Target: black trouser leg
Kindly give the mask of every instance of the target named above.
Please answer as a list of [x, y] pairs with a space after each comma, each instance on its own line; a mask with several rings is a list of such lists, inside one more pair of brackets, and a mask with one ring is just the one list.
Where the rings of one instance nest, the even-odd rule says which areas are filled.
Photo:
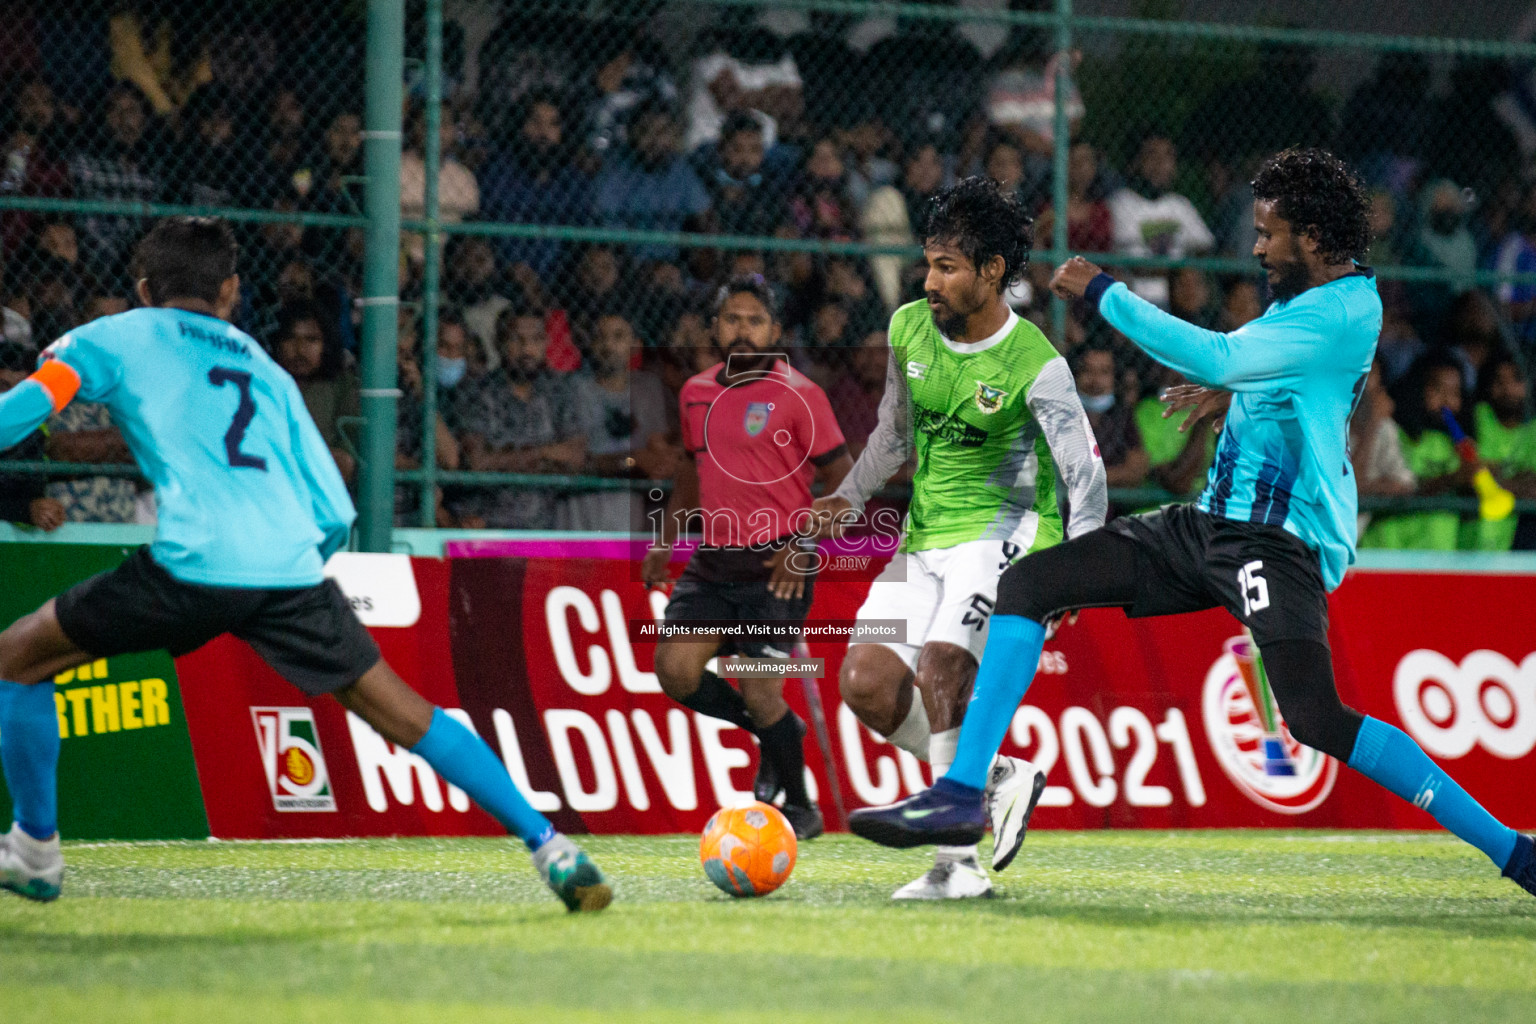
[[1007, 569], [1000, 578], [994, 614], [1017, 615], [1040, 623], [1064, 611], [1093, 607], [1126, 607], [1133, 603], [1137, 594], [1138, 570], [1142, 557], [1136, 542], [1120, 534], [1101, 529], [1030, 555]]
[[1353, 751], [1363, 716], [1341, 702], [1334, 679], [1329, 648], [1326, 643], [1305, 639], [1270, 640], [1261, 646], [1264, 668], [1280, 712], [1292, 736], [1300, 743], [1347, 763]]

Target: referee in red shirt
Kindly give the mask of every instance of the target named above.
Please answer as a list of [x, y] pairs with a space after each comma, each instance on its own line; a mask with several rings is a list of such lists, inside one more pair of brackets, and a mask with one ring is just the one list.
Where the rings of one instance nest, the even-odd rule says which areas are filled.
[[[665, 582], [673, 541], [685, 530], [702, 523], [702, 541], [672, 591], [665, 615], [667, 623], [723, 621], [802, 626], [812, 601], [814, 558], [797, 553], [795, 531], [809, 516], [813, 478], [830, 494], [853, 466], [844, 438], [823, 390], [789, 365], [778, 348], [782, 332], [772, 291], [760, 275], [734, 277], [717, 294], [713, 327], [715, 346], [725, 360], [687, 380], [680, 392], [683, 441], [692, 459], [683, 462], [662, 525], [662, 536], [644, 557], [643, 574], [648, 585]], [[751, 730], [762, 747], [755, 796], [768, 803], [783, 791], [785, 813], [800, 839], [813, 838], [824, 830], [820, 812], [810, 800], [804, 784], [803, 721], [783, 702], [783, 678], [741, 678], [739, 692], [704, 666], [717, 655], [734, 654], [754, 658], [789, 658], [794, 638], [749, 639], [708, 632], [659, 641], [654, 665], [664, 692], [687, 708]]]

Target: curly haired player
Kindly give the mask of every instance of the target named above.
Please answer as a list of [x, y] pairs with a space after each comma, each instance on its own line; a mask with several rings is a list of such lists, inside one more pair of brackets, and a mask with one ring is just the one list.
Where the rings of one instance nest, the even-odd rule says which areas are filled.
[[1483, 852], [1510, 878], [1536, 896], [1534, 841], [1498, 822], [1399, 729], [1342, 705], [1336, 689], [1327, 639], [1327, 592], [1337, 587], [1355, 554], [1356, 490], [1347, 450], [1348, 421], [1366, 383], [1383, 317], [1372, 270], [1357, 263], [1368, 243], [1367, 199], [1355, 174], [1332, 154], [1316, 149], [1291, 149], [1269, 158], [1254, 180], [1255, 254], [1266, 271], [1274, 300], [1262, 317], [1229, 334], [1204, 330], [1162, 312], [1079, 256], [1058, 268], [1051, 286], [1062, 297], [1086, 299], [1105, 320], [1157, 359], [1208, 388], [1229, 394], [1202, 399], [1204, 411], [1230, 401], [1215, 465], [1197, 503], [1113, 521], [1107, 528], [1023, 559], [1002, 576], [989, 640], [951, 770], [929, 790], [891, 806], [854, 813], [849, 826], [863, 837], [894, 847], [974, 841], [986, 825], [982, 790], [990, 763], [1032, 678], [1048, 623], [1069, 609], [1118, 606], [1134, 617], [1174, 614], [1222, 606], [1246, 623], [1260, 647], [1275, 697], [1295, 740], [1332, 756], [1434, 816], [1441, 825]]
[[[877, 427], [861, 457], [838, 491], [813, 506], [828, 520], [842, 520], [858, 509], [916, 452], [917, 468], [900, 550], [872, 586], [858, 619], [905, 621], [904, 642], [853, 644], [842, 663], [842, 696], [862, 721], [942, 774], [954, 756], [960, 723], [986, 639], [1000, 574], [1018, 558], [1060, 543], [1064, 530], [1055, 487], [1058, 473], [1068, 492], [1067, 536], [1080, 537], [1103, 525], [1107, 506], [1106, 473], [1068, 366], [1037, 328], [1010, 310], [1003, 293], [1024, 273], [1032, 237], [1030, 217], [995, 181], [968, 177], [934, 197], [925, 234], [926, 298], [896, 310], [889, 329], [891, 353]], [[1020, 759], [999, 758], [987, 782], [994, 834], [993, 868], [1000, 869], [1017, 853], [1045, 777]], [[939, 851], [932, 869], [894, 894], [899, 899], [963, 898], [990, 894], [991, 882], [979, 864], [973, 840]]]

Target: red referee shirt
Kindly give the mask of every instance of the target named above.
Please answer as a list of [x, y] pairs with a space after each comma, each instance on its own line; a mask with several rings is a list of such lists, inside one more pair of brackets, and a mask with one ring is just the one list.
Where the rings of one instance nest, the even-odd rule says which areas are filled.
[[766, 371], [727, 386], [721, 380], [726, 366], [721, 363], [690, 378], [680, 391], [683, 444], [694, 457], [700, 484], [700, 502], [704, 516], [703, 543], [713, 547], [741, 547], [765, 544], [791, 533], [811, 503], [810, 486], [817, 466], [827, 462], [846, 446], [844, 438], [823, 389], [781, 359]]

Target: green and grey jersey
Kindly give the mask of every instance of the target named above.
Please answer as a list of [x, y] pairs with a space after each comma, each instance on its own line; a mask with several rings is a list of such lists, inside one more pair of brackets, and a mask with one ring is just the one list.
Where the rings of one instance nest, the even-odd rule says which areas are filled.
[[1107, 512], [1106, 473], [1067, 363], [1034, 325], [1011, 312], [1005, 325], [992, 337], [969, 343], [953, 342], [935, 327], [925, 300], [898, 308], [889, 325], [890, 356], [878, 422], [863, 453], [836, 493], [858, 509], [912, 457], [916, 458], [912, 497], [904, 530], [903, 552], [941, 549], [976, 540], [1008, 540], [1027, 552], [1055, 544], [1064, 536], [1055, 487], [1058, 473], [1067, 491], [1070, 520], [1065, 535], [1075, 537], [1102, 526]]

